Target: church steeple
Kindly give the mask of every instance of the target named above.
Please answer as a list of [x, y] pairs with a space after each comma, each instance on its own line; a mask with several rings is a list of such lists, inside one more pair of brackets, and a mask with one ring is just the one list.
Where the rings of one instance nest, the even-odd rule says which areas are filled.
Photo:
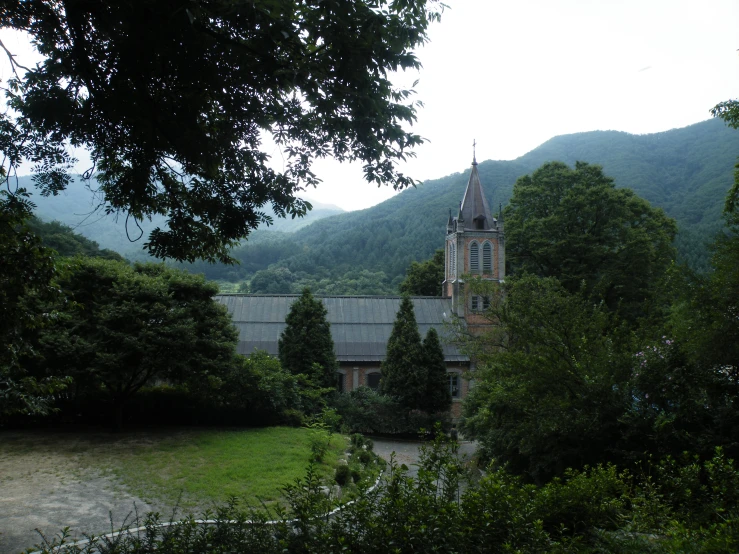
[[490, 230], [495, 228], [495, 222], [481, 186], [476, 160], [473, 152], [473, 162], [470, 176], [460, 209], [461, 216], [458, 221], [464, 221], [464, 229], [475, 230]]
[[442, 286], [443, 294], [451, 298], [455, 314], [468, 319], [468, 323], [480, 317], [480, 313], [489, 307], [489, 297], [471, 294], [465, 281], [470, 277], [491, 281], [503, 281], [505, 274], [505, 241], [502, 220], [502, 206], [498, 207], [500, 220], [494, 218], [483, 190], [479, 175], [475, 149], [476, 140], [473, 144], [473, 161], [466, 189], [456, 217], [448, 219], [445, 246], [445, 279]]

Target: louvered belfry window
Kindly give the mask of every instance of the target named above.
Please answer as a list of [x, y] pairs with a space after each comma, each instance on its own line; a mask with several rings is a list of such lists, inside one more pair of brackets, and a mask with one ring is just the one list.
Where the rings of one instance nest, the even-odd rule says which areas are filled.
[[470, 246], [470, 257], [469, 268], [471, 273], [476, 273], [480, 271], [479, 262], [479, 245], [474, 241]]
[[455, 246], [453, 242], [449, 242], [449, 264], [448, 273], [449, 277], [453, 277], [455, 274], [456, 263]]
[[486, 242], [483, 247], [483, 273], [488, 274], [492, 274], [492, 246], [490, 242]]

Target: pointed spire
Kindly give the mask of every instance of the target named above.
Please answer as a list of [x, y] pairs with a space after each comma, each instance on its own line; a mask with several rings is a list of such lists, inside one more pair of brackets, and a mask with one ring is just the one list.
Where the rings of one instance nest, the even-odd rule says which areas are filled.
[[473, 162], [468, 184], [460, 208], [460, 215], [457, 222], [467, 221], [463, 228], [473, 230], [491, 230], [494, 225], [494, 220], [481, 186], [478, 169], [476, 161]]
[[463, 211], [463, 202], [460, 202], [458, 215], [457, 220], [460, 223], [464, 222]]
[[447, 232], [450, 233], [451, 233], [453, 228], [453, 224], [452, 211], [450, 207], [449, 211], [449, 215], [447, 225]]
[[503, 202], [499, 203], [499, 218], [498, 218], [501, 223], [503, 221], [502, 204], [502, 203]]

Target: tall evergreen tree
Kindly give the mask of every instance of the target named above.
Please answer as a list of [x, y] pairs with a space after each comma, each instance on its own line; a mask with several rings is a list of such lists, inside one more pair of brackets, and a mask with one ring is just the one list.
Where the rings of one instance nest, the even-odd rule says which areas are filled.
[[[295, 374], [301, 374], [318, 377], [318, 384], [327, 387], [333, 386], [335, 381], [335, 373], [338, 366], [334, 350], [334, 345], [330, 329], [330, 325], [326, 318], [327, 310], [321, 301], [314, 298], [309, 289], [305, 287], [301, 296], [292, 305], [286, 319], [286, 327], [281, 335], [278, 343], [279, 353], [279, 358], [283, 366]], [[316, 363], [321, 368], [320, 375], [314, 375]]]
[[388, 342], [386, 359], [381, 365], [382, 379], [382, 389], [384, 393], [396, 399], [408, 408], [413, 409], [424, 409], [428, 375], [424, 362], [424, 355], [421, 338], [415, 317], [413, 305], [409, 296], [404, 295]]
[[434, 328], [430, 328], [423, 342], [424, 365], [427, 372], [427, 386], [423, 409], [430, 413], [442, 412], [451, 408], [451, 395], [447, 378], [446, 366], [442, 346], [437, 332]]

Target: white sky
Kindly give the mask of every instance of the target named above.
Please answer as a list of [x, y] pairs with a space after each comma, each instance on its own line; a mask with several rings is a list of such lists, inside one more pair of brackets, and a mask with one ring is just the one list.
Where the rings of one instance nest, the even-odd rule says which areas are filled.
[[[680, 1], [676, 0], [445, 0], [449, 7], [430, 31], [430, 42], [418, 52], [423, 70], [397, 76], [397, 84], [408, 87], [418, 78], [417, 98], [425, 102], [413, 131], [430, 140], [402, 170], [419, 180], [438, 178], [465, 169], [471, 161], [471, 143], [477, 139], [477, 160], [517, 158], [555, 135], [596, 130], [616, 130], [639, 134], [658, 132], [689, 125], [710, 118], [709, 109], [720, 101], [739, 96], [739, 0]], [[363, 209], [392, 196], [393, 190], [364, 183], [360, 166], [341, 165], [328, 160], [317, 162], [314, 169], [324, 182], [305, 196], [318, 201], [335, 204], [347, 210]], [[0, 36], [10, 49], [15, 39], [3, 31]], [[7, 61], [0, 68], [0, 80], [8, 77]], [[280, 166], [280, 152], [273, 152], [276, 165]]]

